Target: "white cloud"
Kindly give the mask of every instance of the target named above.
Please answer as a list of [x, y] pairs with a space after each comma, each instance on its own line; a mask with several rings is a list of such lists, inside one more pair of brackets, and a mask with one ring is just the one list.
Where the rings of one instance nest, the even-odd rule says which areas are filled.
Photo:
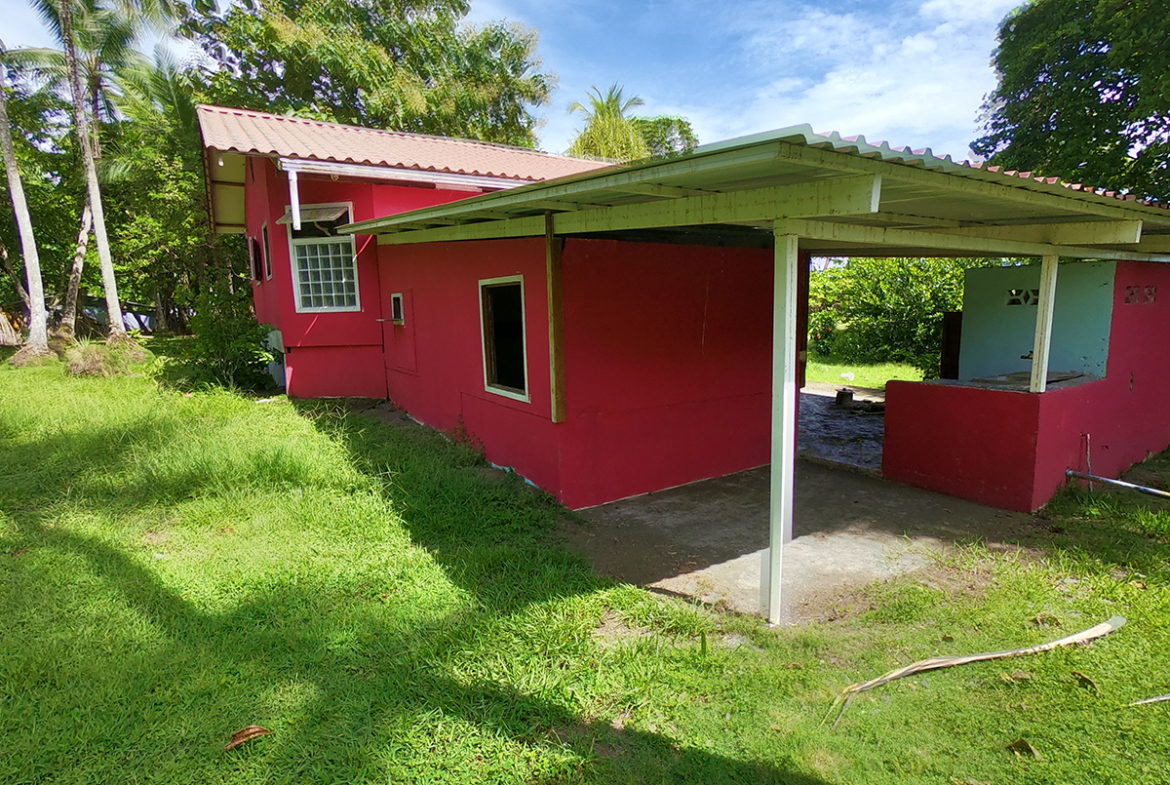
[[[977, 3], [961, 0], [928, 0], [909, 13], [888, 13], [882, 8], [863, 16], [853, 13], [835, 14], [812, 8], [795, 20], [774, 16], [745, 40], [744, 58], [764, 73], [781, 68], [790, 73], [776, 73], [748, 96], [742, 112], [727, 115], [714, 131], [723, 137], [767, 129], [810, 122], [817, 131], [864, 135], [870, 140], [919, 147], [931, 146], [936, 153], [964, 157], [975, 130], [976, 116], [984, 96], [996, 86], [989, 62], [998, 22], [1017, 2], [1013, 0], [989, 0]], [[803, 81], [791, 71], [803, 71]]]

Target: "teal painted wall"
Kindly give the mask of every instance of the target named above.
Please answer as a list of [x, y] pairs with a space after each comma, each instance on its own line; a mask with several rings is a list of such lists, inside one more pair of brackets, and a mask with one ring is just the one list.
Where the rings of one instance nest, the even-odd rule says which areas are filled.
[[[1007, 305], [1010, 289], [1036, 290], [1040, 284], [1040, 265], [1023, 267], [973, 269], [966, 272], [959, 375], [964, 381], [1031, 369], [1031, 361], [1020, 358], [1033, 350], [1037, 309], [1036, 305]], [[1107, 366], [1116, 262], [1067, 263], [1059, 265], [1049, 366], [1050, 372], [1073, 371], [1104, 378]]]

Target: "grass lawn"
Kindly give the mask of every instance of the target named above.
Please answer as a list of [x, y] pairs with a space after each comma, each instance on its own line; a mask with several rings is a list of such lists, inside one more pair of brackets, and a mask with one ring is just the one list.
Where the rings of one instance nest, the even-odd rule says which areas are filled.
[[[557, 538], [567, 513], [517, 480], [499, 484], [480, 471], [478, 455], [424, 429], [393, 429], [319, 405], [160, 389], [149, 378], [67, 379], [58, 365], [0, 370], [0, 783], [689, 783], [1166, 783], [1170, 703], [1127, 708], [1127, 703], [1170, 691], [1170, 513], [1133, 496], [1063, 497], [1036, 527], [1036, 549], [993, 552], [975, 543], [939, 563], [929, 582], [913, 576], [854, 595], [841, 621], [780, 629], [596, 578]], [[1129, 625], [1091, 646], [940, 671], [897, 682], [858, 698], [835, 729], [820, 723], [841, 688], [930, 655], [970, 653], [1039, 643], [1117, 615]], [[255, 723], [274, 732], [224, 753], [233, 732]], [[1045, 758], [1021, 757], [1005, 748], [1022, 737]]]
[[[888, 381], [895, 380], [921, 381], [923, 376], [921, 371], [909, 365], [894, 363], [872, 364], [872, 365], [837, 363], [825, 358], [810, 356], [806, 369], [806, 377], [808, 381], [820, 382], [838, 385], [845, 385], [884, 390]], [[841, 376], [845, 373], [854, 373], [854, 378], [851, 382]]]

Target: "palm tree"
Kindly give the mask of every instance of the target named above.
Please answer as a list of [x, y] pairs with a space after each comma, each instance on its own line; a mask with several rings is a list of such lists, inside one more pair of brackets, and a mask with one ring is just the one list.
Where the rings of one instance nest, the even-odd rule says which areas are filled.
[[[126, 5], [105, 6], [94, 0], [75, 0], [73, 11], [73, 32], [88, 109], [94, 122], [92, 141], [96, 158], [102, 158], [102, 147], [98, 131], [102, 123], [112, 121], [115, 117], [113, 98], [117, 73], [144, 59], [133, 47], [144, 27], [144, 20]], [[63, 48], [22, 48], [12, 51], [9, 56], [12, 62], [34, 69], [63, 94], [69, 91], [69, 73], [60, 18], [60, 0], [31, 0], [39, 15]]]
[[[75, 6], [75, 0], [33, 0], [45, 22], [58, 32], [63, 45], [68, 81], [73, 107], [73, 113], [86, 182], [88, 201], [92, 214], [93, 228], [101, 269], [109, 323], [109, 342], [127, 341], [117, 289], [95, 161], [95, 154], [85, 103], [90, 96], [83, 87], [77, 30], [74, 19], [74, 10], [90, 8], [108, 11], [109, 7], [95, 3], [87, 4], [86, 0]], [[175, 7], [171, 0], [119, 0], [118, 6], [124, 11], [134, 13], [134, 18], [158, 22], [173, 16]], [[93, 119], [99, 123], [100, 114]]]
[[650, 152], [643, 136], [627, 114], [630, 109], [644, 104], [643, 100], [635, 95], [625, 100], [622, 89], [615, 82], [604, 96], [596, 86], [592, 87], [588, 108], [576, 100], [568, 106], [569, 113], [583, 115], [586, 120], [585, 127], [580, 131], [568, 150], [570, 154], [598, 157], [622, 161], [627, 161], [648, 156]]
[[[73, 7], [73, 28], [82, 80], [94, 127], [90, 139], [95, 159], [103, 157], [100, 129], [103, 120], [112, 121], [116, 115], [113, 96], [117, 94], [116, 83], [118, 73], [145, 60], [133, 47], [144, 25], [144, 19], [124, 4], [106, 7], [95, 0], [82, 0]], [[35, 8], [63, 48], [20, 48], [8, 54], [12, 62], [34, 69], [50, 86], [61, 94], [71, 94], [68, 63], [65, 52], [58, 0], [31, 0]], [[61, 318], [56, 336], [71, 342], [75, 336], [76, 307], [92, 224], [92, 209], [88, 197], [83, 208], [75, 251]]]
[[[7, 108], [7, 67], [0, 61], [0, 146], [7, 175], [12, 203], [19, 230], [28, 286], [30, 317], [30, 336], [21, 353], [25, 356], [45, 355], [50, 354], [47, 341], [47, 323], [43, 287], [38, 254], [30, 215], [25, 197], [14, 150]], [[0, 40], [0, 54], [5, 53], [4, 45]]]

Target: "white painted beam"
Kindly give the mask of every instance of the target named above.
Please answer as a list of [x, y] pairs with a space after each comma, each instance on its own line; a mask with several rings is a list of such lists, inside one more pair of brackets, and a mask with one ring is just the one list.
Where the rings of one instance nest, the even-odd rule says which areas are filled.
[[1017, 185], [1011, 177], [988, 174], [982, 176], [977, 172], [957, 176], [946, 172], [834, 152], [792, 143], [781, 143], [778, 158], [796, 163], [842, 171], [879, 174], [890, 180], [963, 194], [1013, 201], [1063, 212], [1077, 212], [1113, 218], [1166, 220], [1168, 216], [1159, 208], [1138, 206], [1134, 203], [1092, 196], [1060, 186], [1051, 186], [1057, 193], [1033, 190], [1023, 186], [1023, 179]]
[[1010, 240], [1059, 245], [1135, 244], [1141, 241], [1143, 222], [1139, 220], [1126, 220], [1110, 221], [1099, 221], [1005, 225], [972, 226], [941, 229], [937, 231], [960, 236]]
[[793, 502], [797, 389], [796, 385], [797, 345], [796, 325], [798, 277], [798, 239], [796, 235], [776, 233], [775, 238], [773, 329], [772, 342], [772, 387], [769, 544], [766, 560], [761, 573], [762, 591], [766, 585], [766, 607], [762, 609], [767, 619], [774, 624], [781, 620], [781, 587], [783, 547], [793, 537]]
[[[880, 207], [881, 178], [876, 176], [839, 178], [792, 185], [646, 202], [558, 214], [554, 216], [557, 235], [770, 220], [790, 216], [826, 216], [872, 214]], [[543, 217], [513, 219], [497, 222], [468, 223], [458, 226], [397, 233], [378, 240], [382, 244], [393, 244], [452, 241], [496, 237], [535, 236], [544, 234]]]
[[[912, 248], [945, 251], [958, 251], [975, 256], [1039, 256], [1054, 254], [1070, 258], [1107, 259], [1170, 262], [1170, 254], [1145, 254], [1119, 248], [1071, 246], [1064, 246], [980, 237], [966, 237], [934, 230], [917, 230], [881, 227], [802, 219], [787, 219], [775, 230], [819, 241], [854, 244], [868, 248], [887, 246], [903, 249]], [[848, 247], [843, 247], [838, 253], [848, 255]]]
[[1141, 253], [1170, 254], [1170, 235], [1152, 235], [1146, 234], [1141, 239], [1139, 243], [1125, 246], [1127, 250]]
[[[743, 166], [763, 165], [776, 159], [776, 145], [770, 144], [717, 155], [696, 155], [653, 165], [627, 166], [616, 165], [610, 168], [559, 179], [555, 184], [535, 184], [510, 192], [496, 192], [426, 210], [442, 210], [442, 215], [459, 216], [472, 216], [484, 209], [505, 209], [535, 200], [571, 198], [588, 193], [592, 199], [601, 191], [618, 191], [627, 185], [640, 184], [655, 184], [661, 180], [688, 176]], [[399, 224], [399, 216], [389, 216], [357, 223], [350, 232], [363, 234], [375, 234]]]
[[1059, 256], [1053, 254], [1043, 256], [1041, 271], [1040, 296], [1037, 315], [1030, 384], [1030, 393], [1045, 393], [1048, 372], [1052, 325], [1056, 292]]
[[655, 196], [665, 198], [672, 198], [694, 196], [712, 192], [699, 189], [676, 187], [653, 183], [638, 183], [625, 185], [611, 189], [619, 192]]

